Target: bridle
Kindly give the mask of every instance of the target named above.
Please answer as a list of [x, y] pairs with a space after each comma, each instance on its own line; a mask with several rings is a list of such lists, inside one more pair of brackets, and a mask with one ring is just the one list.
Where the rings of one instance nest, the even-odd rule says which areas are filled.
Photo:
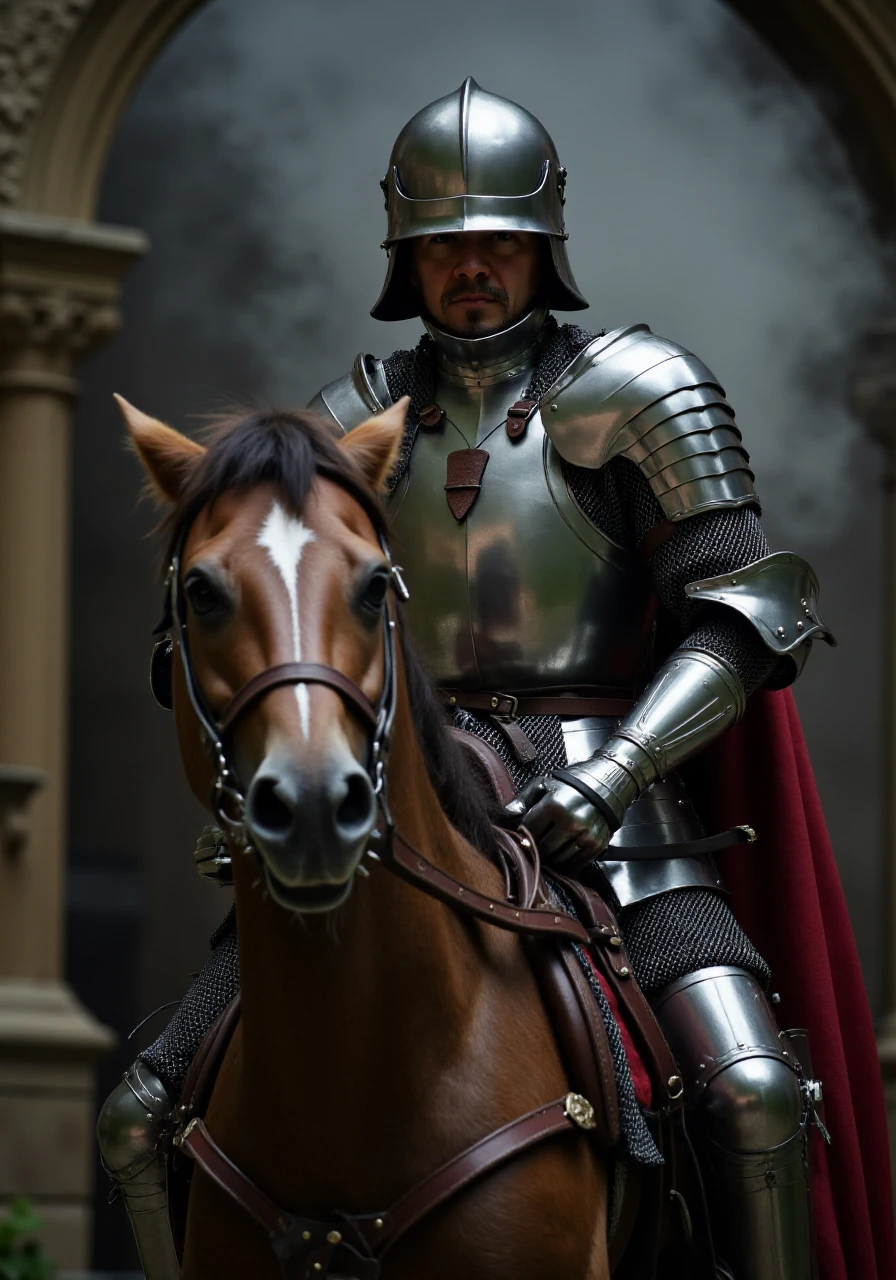
[[[246, 824], [246, 799], [227, 751], [226, 736], [240, 717], [267, 692], [278, 687], [308, 683], [322, 684], [335, 690], [369, 728], [366, 769], [387, 829], [392, 826], [388, 802], [386, 772], [397, 701], [395, 621], [390, 613], [387, 596], [382, 605], [383, 683], [376, 706], [351, 679], [331, 666], [310, 662], [290, 662], [269, 667], [251, 678], [216, 716], [198, 683], [191, 655], [181, 571], [183, 549], [190, 527], [183, 529], [173, 550], [166, 578], [166, 610], [160, 627], [168, 627], [171, 635], [160, 642], [178, 645], [186, 688], [214, 773], [211, 806], [214, 817], [233, 843], [245, 853], [258, 857]], [[348, 492], [363, 508], [373, 524], [387, 568], [389, 589], [403, 602], [410, 598], [400, 568], [392, 560], [382, 511], [362, 486], [350, 477], [319, 460], [316, 471]], [[226, 861], [219, 857], [219, 867]]]

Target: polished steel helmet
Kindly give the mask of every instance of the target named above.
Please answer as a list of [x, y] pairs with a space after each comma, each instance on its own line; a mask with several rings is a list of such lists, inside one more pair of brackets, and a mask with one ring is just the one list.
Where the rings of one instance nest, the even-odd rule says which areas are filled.
[[560, 166], [554, 142], [539, 121], [516, 103], [482, 90], [471, 77], [455, 92], [418, 111], [401, 132], [392, 150], [388, 174], [382, 181], [388, 215], [388, 233], [383, 245], [390, 257], [385, 284], [371, 315], [380, 320], [400, 320], [419, 315], [420, 303], [409, 277], [409, 257], [404, 242], [414, 237], [445, 232], [497, 230], [529, 231], [547, 236], [550, 249], [541, 302], [550, 309], [577, 310], [588, 307], [573, 278], [566, 253], [563, 211], [566, 170]]

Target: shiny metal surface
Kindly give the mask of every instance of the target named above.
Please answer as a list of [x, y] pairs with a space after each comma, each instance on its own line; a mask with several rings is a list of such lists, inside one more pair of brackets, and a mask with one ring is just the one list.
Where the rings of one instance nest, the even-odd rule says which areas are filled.
[[445, 379], [460, 385], [477, 386], [502, 381], [523, 371], [533, 372], [538, 343], [548, 317], [547, 309], [539, 306], [509, 327], [497, 333], [477, 338], [465, 338], [444, 332], [429, 321], [424, 321], [424, 326], [434, 340], [438, 367]]
[[795, 666], [794, 679], [804, 665], [810, 647], [806, 642], [815, 637], [823, 639], [831, 646], [837, 642], [821, 617], [818, 608], [819, 583], [815, 572], [803, 558], [791, 552], [778, 552], [765, 557], [736, 572], [687, 584], [685, 594], [694, 599], [709, 600], [735, 610], [751, 623], [769, 649], [778, 654], [791, 657]]
[[658, 671], [631, 712], [622, 720], [613, 738], [603, 749], [605, 755], [620, 762], [628, 769], [632, 768], [630, 745], [634, 746], [648, 757], [650, 765], [638, 758], [634, 764], [652, 781], [677, 769], [700, 752], [743, 715], [746, 699], [741, 681], [728, 665], [715, 655], [694, 650], [679, 649]]
[[772, 1011], [755, 979], [743, 969], [719, 966], [691, 973], [666, 989], [653, 1005], [684, 1078], [686, 1102], [693, 1112], [701, 1156], [708, 1164], [707, 1184], [718, 1251], [739, 1280], [813, 1280], [813, 1239], [807, 1158], [807, 1109], [796, 1058], [779, 1033]]
[[[674, 889], [697, 887], [724, 892], [724, 887], [711, 857], [668, 858], [631, 861], [615, 861], [613, 850], [635, 846], [670, 844], [701, 838], [705, 834], [679, 777], [672, 776], [651, 786], [626, 810], [622, 824], [613, 836], [600, 867], [623, 907]], [[588, 717], [579, 719], [565, 719], [562, 724], [568, 763], [573, 764], [589, 760], [610, 737], [619, 722], [615, 718]]]
[[485, 91], [469, 77], [457, 91], [427, 105], [408, 122], [394, 144], [383, 185], [389, 221], [384, 246], [390, 256], [385, 286], [371, 314], [382, 321], [404, 319], [419, 314], [419, 302], [410, 282], [401, 250], [409, 238], [444, 232], [519, 230], [548, 236], [554, 277], [544, 282], [546, 304], [557, 309], [581, 309], [587, 306], [576, 285], [566, 255], [563, 210], [566, 171], [560, 166], [554, 142], [539, 121], [521, 106]]
[[121, 1083], [108, 1097], [100, 1113], [97, 1128], [98, 1142], [107, 1173], [120, 1190], [129, 1218], [146, 1280], [179, 1280], [181, 1275], [168, 1217], [167, 1173], [163, 1142], [173, 1106], [160, 1079], [139, 1059], [126, 1072]]
[[[390, 511], [396, 556], [404, 567], [411, 597], [407, 612], [414, 635], [437, 682], [465, 687], [523, 688], [601, 684], [629, 688], [648, 657], [651, 586], [640, 559], [618, 547], [586, 521], [569, 496], [556, 453], [548, 446], [539, 414], [534, 414], [522, 439], [511, 442], [503, 428], [507, 410], [529, 382], [529, 369], [492, 378], [486, 350], [475, 378], [440, 365], [435, 396], [448, 417], [436, 431], [419, 431], [409, 470], [393, 496]], [[456, 522], [443, 498], [448, 453], [477, 444], [490, 453], [479, 496], [464, 522]]]
[[335, 380], [321, 389], [309, 403], [309, 409], [331, 419], [345, 431], [349, 431], [390, 405], [391, 401], [382, 368], [382, 362], [369, 355], [361, 354], [357, 355], [351, 373]]
[[596, 339], [583, 350], [543, 397], [540, 406], [548, 436], [562, 458], [575, 465], [597, 469], [614, 456], [625, 455], [641, 467], [668, 518], [674, 520], [715, 507], [758, 506], [748, 457], [721, 385], [705, 364], [679, 345], [651, 333], [645, 325], [623, 328]]

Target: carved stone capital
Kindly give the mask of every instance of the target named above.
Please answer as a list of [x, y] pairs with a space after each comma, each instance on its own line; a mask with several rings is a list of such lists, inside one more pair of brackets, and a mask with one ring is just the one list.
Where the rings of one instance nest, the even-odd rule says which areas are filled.
[[35, 346], [67, 351], [73, 355], [83, 355], [112, 336], [120, 326], [119, 308], [110, 301], [76, 295], [61, 288], [46, 290], [7, 289], [0, 289], [0, 344], [8, 346]]
[[148, 242], [142, 232], [0, 210], [0, 386], [23, 386], [41, 368], [52, 377], [66, 375], [78, 360], [113, 335], [121, 324], [118, 302], [121, 277], [132, 262], [145, 251]]

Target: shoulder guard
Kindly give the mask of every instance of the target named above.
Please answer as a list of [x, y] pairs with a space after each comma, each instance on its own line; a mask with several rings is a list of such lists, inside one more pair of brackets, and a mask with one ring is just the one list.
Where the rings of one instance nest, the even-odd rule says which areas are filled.
[[[791, 552], [779, 552], [767, 556], [731, 573], [690, 583], [684, 589], [690, 599], [708, 600], [735, 610], [750, 623], [770, 650], [781, 658], [789, 658], [794, 666], [788, 684], [800, 673], [808, 655], [811, 639], [818, 637], [834, 647], [837, 642], [818, 612], [819, 583], [815, 572], [803, 558]], [[776, 688], [785, 682], [775, 681]]]
[[389, 394], [381, 361], [372, 356], [361, 353], [356, 358], [351, 373], [326, 385], [308, 404], [309, 409], [331, 419], [346, 433], [390, 405], [392, 401]]
[[708, 367], [680, 345], [658, 336], [643, 324], [615, 330], [596, 339], [581, 351], [541, 399], [540, 410], [547, 435], [563, 459], [577, 466], [596, 470], [616, 455], [624, 455], [640, 466], [668, 519], [675, 521], [708, 510], [749, 505], [759, 508], [747, 454], [722, 386]]

